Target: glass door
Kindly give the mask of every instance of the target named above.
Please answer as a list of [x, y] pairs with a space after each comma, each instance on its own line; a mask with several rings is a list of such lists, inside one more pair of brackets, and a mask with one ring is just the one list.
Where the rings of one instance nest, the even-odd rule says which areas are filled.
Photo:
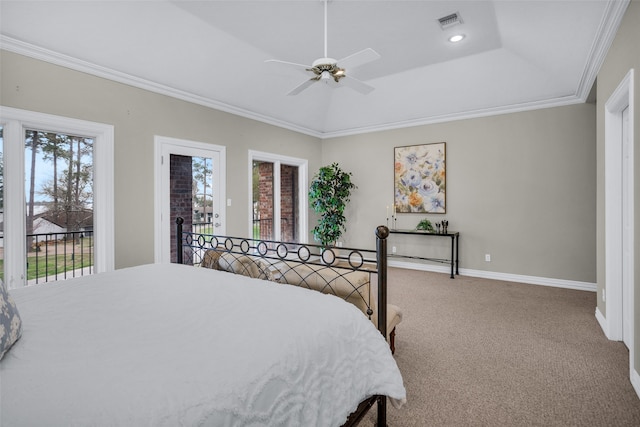
[[225, 148], [216, 145], [156, 136], [157, 175], [156, 198], [156, 241], [156, 262], [176, 262], [177, 258], [175, 243], [175, 223], [177, 216], [184, 219], [183, 230], [208, 234], [225, 234], [225, 183], [224, 178]]
[[250, 153], [252, 169], [251, 174], [252, 178], [251, 231], [252, 238], [264, 240], [277, 240], [300, 243], [304, 243], [301, 238], [306, 227], [306, 210], [302, 208], [306, 206], [306, 192], [304, 192], [306, 176], [306, 161], [289, 158], [284, 158], [264, 153]]

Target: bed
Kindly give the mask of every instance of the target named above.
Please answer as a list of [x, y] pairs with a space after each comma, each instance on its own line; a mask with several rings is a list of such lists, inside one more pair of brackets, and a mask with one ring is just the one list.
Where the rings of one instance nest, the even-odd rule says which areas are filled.
[[[397, 408], [406, 401], [402, 378], [384, 336], [356, 306], [329, 295], [261, 279], [182, 264], [151, 264], [50, 284], [36, 285], [10, 291], [22, 321], [22, 335], [0, 361], [0, 426], [266, 426], [335, 426], [357, 422], [368, 407], [378, 403], [378, 422], [385, 426], [387, 396]], [[181, 246], [179, 253], [184, 254], [188, 245]], [[387, 272], [375, 270], [379, 278]]]

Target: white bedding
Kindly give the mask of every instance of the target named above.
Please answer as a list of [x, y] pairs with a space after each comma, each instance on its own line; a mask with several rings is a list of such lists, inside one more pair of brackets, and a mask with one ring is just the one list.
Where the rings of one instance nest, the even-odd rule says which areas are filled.
[[332, 426], [341, 425], [361, 401], [374, 394], [388, 395], [397, 407], [405, 401], [405, 391], [399, 370], [383, 337], [356, 307], [333, 296], [213, 270], [173, 264], [153, 264], [11, 291], [23, 321], [23, 336], [0, 362], [0, 426], [45, 426]]

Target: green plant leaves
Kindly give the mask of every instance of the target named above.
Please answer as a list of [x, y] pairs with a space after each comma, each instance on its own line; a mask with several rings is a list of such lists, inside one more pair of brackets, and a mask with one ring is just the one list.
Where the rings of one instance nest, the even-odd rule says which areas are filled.
[[357, 187], [351, 181], [352, 174], [343, 171], [336, 162], [330, 165], [322, 167], [314, 177], [311, 183], [309, 191], [309, 199], [311, 208], [320, 215], [318, 224], [312, 231], [315, 239], [320, 242], [323, 246], [328, 246], [334, 244], [340, 237], [343, 231], [346, 231], [344, 212], [346, 205], [350, 200], [351, 190]]

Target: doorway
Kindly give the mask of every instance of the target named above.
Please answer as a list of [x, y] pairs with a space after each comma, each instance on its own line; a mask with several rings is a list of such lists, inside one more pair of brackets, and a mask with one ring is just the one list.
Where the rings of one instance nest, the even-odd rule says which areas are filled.
[[602, 297], [606, 310], [606, 320], [603, 326], [606, 336], [612, 340], [623, 341], [629, 350], [630, 366], [630, 376], [634, 371], [634, 274], [635, 270], [633, 248], [634, 244], [633, 207], [634, 182], [633, 177], [634, 105], [633, 101], [634, 87], [634, 73], [632, 68], [605, 104], [605, 286]]
[[162, 137], [155, 137], [155, 172], [156, 176], [155, 203], [155, 262], [175, 262], [175, 219], [179, 216], [184, 219], [184, 226], [198, 232], [220, 234], [224, 235], [226, 231], [225, 182], [225, 147], [212, 144]]
[[251, 197], [249, 233], [254, 239], [306, 243], [307, 217], [307, 195], [305, 190], [307, 186], [307, 160], [249, 150], [250, 173], [250, 191]]

